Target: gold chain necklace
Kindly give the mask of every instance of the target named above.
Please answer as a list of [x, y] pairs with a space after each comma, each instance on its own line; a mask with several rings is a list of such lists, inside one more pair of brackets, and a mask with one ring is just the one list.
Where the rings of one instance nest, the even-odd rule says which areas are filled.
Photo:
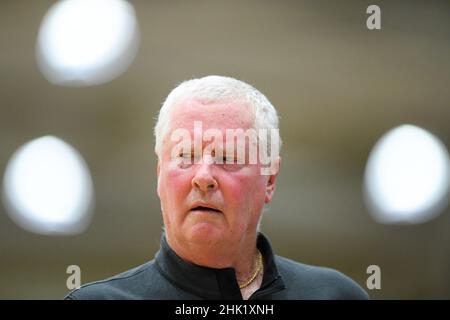
[[239, 288], [242, 289], [246, 287], [254, 281], [257, 276], [260, 272], [263, 266], [263, 260], [261, 252], [258, 250], [257, 266], [255, 272], [251, 275], [249, 279], [242, 284], [239, 285]]

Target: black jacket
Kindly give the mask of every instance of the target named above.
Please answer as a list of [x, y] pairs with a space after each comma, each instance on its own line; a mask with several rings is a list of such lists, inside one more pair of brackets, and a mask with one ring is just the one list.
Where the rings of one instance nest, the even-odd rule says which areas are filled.
[[[161, 240], [161, 248], [156, 254], [154, 259], [140, 266], [108, 279], [84, 285], [68, 294], [64, 299], [184, 299], [188, 300], [201, 299], [242, 299], [233, 268], [216, 269], [203, 267], [185, 262], [170, 248], [163, 233]], [[273, 254], [269, 240], [262, 233], [258, 233], [257, 245], [264, 258], [264, 273], [261, 287], [251, 295], [250, 300], [283, 299], [368, 299], [367, 293], [355, 282], [343, 274], [331, 269], [306, 265]]]

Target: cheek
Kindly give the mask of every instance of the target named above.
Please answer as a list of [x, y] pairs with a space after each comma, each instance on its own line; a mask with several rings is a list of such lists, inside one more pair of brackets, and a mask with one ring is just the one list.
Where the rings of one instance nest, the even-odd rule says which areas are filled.
[[191, 180], [189, 176], [184, 172], [182, 172], [176, 168], [172, 168], [168, 166], [162, 170], [158, 186], [158, 191], [160, 195], [163, 205], [168, 205], [172, 207], [176, 207], [184, 199], [189, 192], [191, 187]]
[[246, 174], [238, 174], [231, 177], [233, 178], [226, 182], [229, 186], [228, 190], [229, 190], [228, 198], [234, 205], [239, 206], [244, 206], [249, 209], [251, 208], [260, 206], [260, 203], [264, 204], [265, 190], [263, 177], [259, 176], [250, 176]]

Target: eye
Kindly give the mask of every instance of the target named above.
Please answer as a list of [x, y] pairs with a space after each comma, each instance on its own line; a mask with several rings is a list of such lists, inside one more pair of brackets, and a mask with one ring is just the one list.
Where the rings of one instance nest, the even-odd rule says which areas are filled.
[[181, 168], [187, 168], [191, 166], [194, 162], [194, 158], [193, 154], [180, 152], [177, 157], [178, 157], [178, 166]]
[[230, 156], [232, 157], [220, 156], [216, 156], [215, 159], [216, 163], [219, 164], [236, 164], [238, 162], [237, 159], [237, 158]]
[[223, 163], [226, 164], [233, 164], [237, 163], [237, 159], [234, 157], [223, 157]]
[[194, 157], [194, 155], [192, 153], [184, 152], [181, 151], [178, 155], [178, 158], [189, 159], [193, 159]]
[[185, 153], [180, 153], [178, 156], [182, 158], [190, 158], [193, 156], [191, 154]]
[[223, 162], [222, 167], [227, 171], [237, 171], [241, 169], [241, 168], [245, 166], [245, 163], [241, 161], [240, 163], [238, 160], [238, 158], [234, 157], [223, 157]]

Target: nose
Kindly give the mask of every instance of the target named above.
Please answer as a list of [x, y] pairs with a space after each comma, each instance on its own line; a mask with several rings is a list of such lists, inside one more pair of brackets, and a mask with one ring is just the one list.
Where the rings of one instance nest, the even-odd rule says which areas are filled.
[[218, 189], [218, 184], [215, 178], [212, 173], [212, 164], [206, 163], [196, 164], [198, 167], [192, 179], [192, 187], [198, 190], [203, 192], [214, 191]]

